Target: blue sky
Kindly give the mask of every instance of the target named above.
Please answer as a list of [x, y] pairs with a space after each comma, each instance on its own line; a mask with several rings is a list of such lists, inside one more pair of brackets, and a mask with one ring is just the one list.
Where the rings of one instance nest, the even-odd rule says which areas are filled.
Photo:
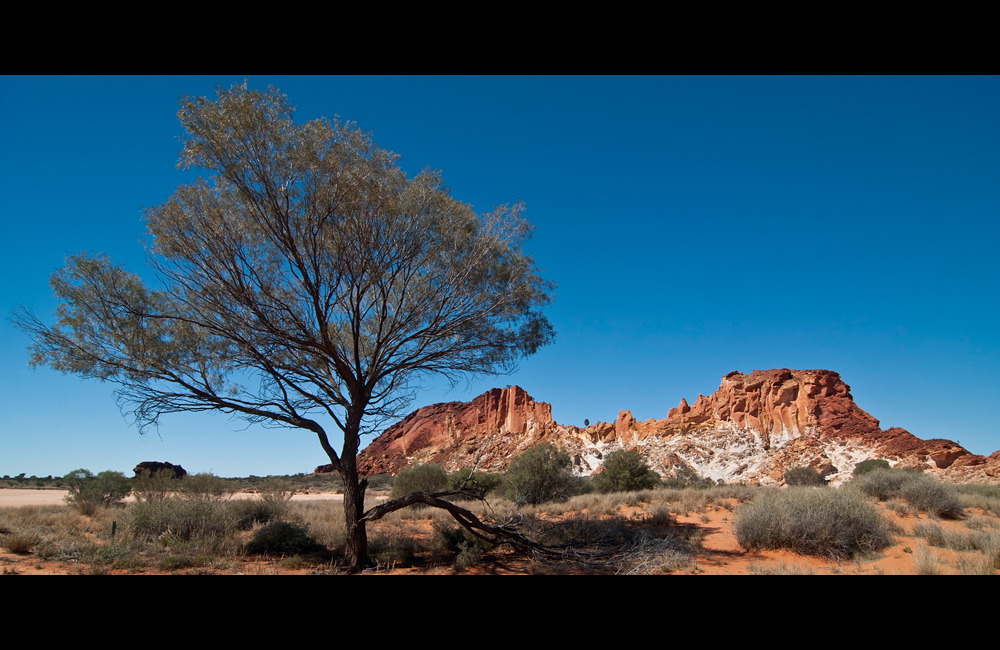
[[[623, 407], [641, 419], [662, 418], [681, 398], [714, 391], [725, 373], [779, 367], [833, 369], [841, 374], [859, 405], [888, 426], [902, 426], [921, 438], [945, 437], [983, 455], [1000, 448], [995, 412], [1000, 402], [1000, 271], [996, 262], [1000, 224], [1000, 77], [281, 77], [246, 75], [256, 89], [272, 84], [290, 96], [301, 119], [335, 115], [358, 123], [411, 174], [425, 167], [440, 169], [453, 194], [481, 211], [521, 198], [536, 229], [527, 249], [558, 288], [548, 314], [557, 332], [555, 343], [523, 362], [515, 375], [476, 379], [453, 388], [428, 384], [412, 405], [470, 399], [491, 387], [518, 383], [537, 400], [551, 402], [557, 422], [612, 421]], [[142, 208], [162, 203], [188, 175], [175, 169], [181, 131], [175, 115], [180, 95], [209, 95], [243, 76], [71, 77], [0, 76], [0, 312], [25, 304], [51, 323], [55, 303], [46, 282], [68, 254], [97, 250], [144, 273]], [[164, 460], [230, 477], [307, 472], [326, 459], [312, 434], [249, 427], [220, 416], [179, 414], [164, 418], [158, 435], [141, 436], [121, 417], [113, 398], [113, 386], [27, 366], [27, 337], [0, 319], [0, 474], [63, 474], [78, 467], [126, 471], [142, 460]]]

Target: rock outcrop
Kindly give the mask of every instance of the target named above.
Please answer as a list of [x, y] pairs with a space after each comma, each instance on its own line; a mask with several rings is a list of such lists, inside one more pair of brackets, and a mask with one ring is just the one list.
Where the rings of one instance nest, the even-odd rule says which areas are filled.
[[555, 437], [558, 427], [552, 419], [550, 404], [535, 402], [521, 387], [515, 386], [503, 389], [493, 389], [467, 403], [457, 402], [436, 404], [419, 409], [387, 429], [360, 453], [359, 468], [365, 474], [389, 473], [394, 474], [410, 463], [435, 462], [452, 471], [465, 467], [477, 467], [486, 471], [501, 471], [512, 457], [532, 446], [546, 442], [556, 443]]
[[168, 462], [152, 461], [145, 461], [140, 463], [133, 469], [135, 477], [145, 477], [152, 476], [160, 472], [165, 472], [169, 473], [171, 478], [179, 479], [185, 477], [187, 473], [182, 466], [173, 464]]
[[600, 469], [605, 455], [618, 449], [637, 449], [662, 476], [697, 475], [705, 479], [763, 484], [781, 483], [784, 470], [808, 465], [836, 484], [848, 479], [856, 463], [873, 458], [885, 458], [895, 465], [925, 469], [945, 480], [960, 482], [1000, 482], [1000, 450], [987, 458], [972, 454], [951, 440], [921, 440], [901, 428], [880, 429], [880, 422], [855, 404], [848, 385], [833, 371], [774, 369], [743, 374], [735, 371], [723, 376], [719, 389], [707, 397], [699, 395], [692, 405], [682, 398], [678, 406], [669, 410], [665, 419], [638, 422], [627, 409], [620, 411], [614, 423], [597, 423], [581, 428], [552, 421], [550, 404], [535, 401], [521, 388], [494, 389], [468, 402], [437, 404], [417, 410], [379, 435], [359, 456], [359, 466], [365, 474], [394, 473], [411, 462], [436, 462], [449, 471], [472, 466], [484, 471], [502, 471], [513, 457], [536, 444], [551, 443], [572, 455], [575, 472], [586, 476]]

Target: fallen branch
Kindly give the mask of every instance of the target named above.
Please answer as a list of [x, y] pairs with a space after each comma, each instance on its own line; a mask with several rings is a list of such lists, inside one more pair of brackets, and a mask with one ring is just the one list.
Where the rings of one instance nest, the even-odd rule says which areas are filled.
[[492, 524], [484, 522], [471, 511], [443, 498], [446, 497], [462, 497], [484, 501], [483, 495], [467, 490], [455, 490], [435, 493], [417, 492], [392, 500], [369, 509], [360, 519], [359, 523], [375, 521], [397, 510], [419, 504], [447, 510], [458, 523], [476, 537], [492, 544], [509, 544], [517, 548], [547, 556], [559, 555], [558, 551], [529, 538], [517, 531], [521, 524], [511, 519], [500, 524]]

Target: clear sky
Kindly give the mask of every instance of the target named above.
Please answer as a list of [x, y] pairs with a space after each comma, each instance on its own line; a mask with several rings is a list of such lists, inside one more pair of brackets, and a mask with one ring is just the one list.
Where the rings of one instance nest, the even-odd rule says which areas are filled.
[[[620, 408], [640, 419], [661, 418], [681, 399], [715, 391], [724, 373], [781, 367], [835, 370], [851, 387], [855, 401], [887, 427], [901, 426], [921, 438], [947, 437], [982, 455], [1000, 449], [1000, 265], [1000, 77], [279, 77], [246, 75], [255, 89], [272, 84], [287, 94], [303, 119], [334, 115], [357, 122], [411, 174], [425, 167], [440, 169], [453, 194], [481, 211], [521, 198], [536, 229], [527, 249], [558, 288], [548, 314], [557, 332], [555, 343], [522, 363], [517, 374], [421, 390], [412, 406], [472, 398], [491, 387], [516, 384], [552, 406], [555, 420], [564, 424], [614, 420]], [[175, 115], [180, 95], [209, 95], [243, 77], [1, 77], [0, 87], [0, 313], [24, 304], [49, 323], [56, 305], [46, 282], [69, 254], [98, 251], [144, 274], [142, 208], [162, 203], [187, 175], [175, 169], [181, 131]], [[327, 461], [314, 436], [305, 432], [244, 427], [221, 416], [179, 414], [164, 418], [158, 433], [141, 437], [121, 415], [113, 398], [114, 386], [27, 366], [27, 338], [3, 319], [0, 334], [0, 474], [59, 475], [79, 467], [127, 472], [141, 460], [163, 460], [229, 477], [307, 472]]]

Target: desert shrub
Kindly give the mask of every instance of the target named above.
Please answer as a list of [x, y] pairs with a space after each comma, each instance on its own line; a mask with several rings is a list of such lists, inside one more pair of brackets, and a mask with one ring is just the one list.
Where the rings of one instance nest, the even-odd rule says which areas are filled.
[[447, 475], [447, 490], [454, 490], [465, 489], [485, 497], [489, 493], [495, 491], [503, 485], [503, 477], [497, 474], [483, 473], [474, 473], [470, 468], [464, 468]]
[[639, 453], [635, 451], [620, 450], [611, 453], [605, 458], [602, 471], [592, 479], [595, 489], [602, 493], [627, 492], [651, 489], [660, 484], [660, 477], [655, 471], [651, 470]]
[[784, 471], [784, 481], [786, 485], [795, 486], [825, 486], [826, 482], [820, 473], [808, 467], [797, 467]]
[[900, 498], [914, 508], [924, 511], [933, 516], [954, 519], [964, 517], [964, 508], [957, 494], [933, 477], [917, 472], [895, 469], [875, 469], [854, 478], [850, 481], [849, 486], [868, 496], [885, 502], [893, 498]]
[[262, 511], [268, 513], [269, 520], [282, 518], [288, 510], [288, 505], [296, 491], [291, 480], [286, 478], [270, 477], [258, 489], [257, 494]]
[[250, 554], [289, 555], [307, 555], [326, 552], [326, 549], [310, 536], [306, 528], [296, 524], [285, 522], [272, 522], [255, 531], [246, 546], [246, 552]]
[[856, 477], [875, 470], [883, 469], [887, 470], [891, 468], [889, 461], [882, 459], [869, 459], [857, 463], [853, 471], [853, 476]]
[[447, 474], [440, 465], [432, 463], [410, 465], [402, 469], [396, 476], [394, 480], [391, 494], [393, 498], [399, 498], [417, 492], [435, 493], [446, 490], [448, 481]]
[[386, 565], [397, 563], [412, 563], [416, 556], [416, 543], [412, 537], [396, 527], [387, 530], [381, 529], [376, 529], [369, 535], [368, 544], [369, 556], [379, 564]]
[[719, 485], [710, 479], [701, 477], [693, 470], [687, 466], [683, 466], [674, 470], [674, 475], [663, 479], [662, 486], [671, 489], [685, 489], [689, 488], [706, 489]]
[[570, 472], [571, 461], [568, 455], [547, 444], [543, 444], [529, 449], [511, 461], [505, 479], [505, 495], [510, 501], [532, 504], [565, 501], [575, 492], [578, 483]]
[[80, 513], [89, 516], [95, 514], [98, 509], [116, 506], [121, 506], [124, 499], [131, 491], [131, 484], [128, 478], [120, 472], [108, 470], [95, 475], [87, 469], [77, 469], [64, 476], [63, 481], [71, 493], [66, 497], [68, 503], [78, 509]]
[[235, 499], [225, 504], [224, 509], [227, 515], [231, 516], [235, 528], [239, 530], [250, 530], [254, 525], [267, 523], [283, 518], [288, 511], [287, 502], [282, 502], [260, 499]]
[[890, 545], [893, 539], [890, 527], [881, 517], [877, 509], [860, 495], [843, 489], [820, 490], [793, 487], [786, 489], [769, 491], [760, 495], [751, 503], [739, 507], [736, 511], [735, 533], [739, 545], [747, 550], [768, 549], [786, 549], [803, 554], [845, 559], [861, 554], [880, 550]]
[[0, 538], [0, 547], [13, 554], [30, 554], [33, 548], [39, 544], [41, 540], [36, 535], [24, 533], [11, 533]]
[[166, 499], [162, 501], [149, 501], [133, 503], [125, 512], [124, 530], [127, 536], [137, 540], [158, 541], [166, 545], [174, 541], [207, 540], [221, 538], [235, 534], [240, 529], [231, 503], [215, 502], [193, 499]]
[[958, 519], [964, 517], [964, 509], [959, 499], [944, 484], [930, 476], [919, 474], [913, 474], [911, 478], [902, 485], [900, 495], [910, 505], [933, 516], [948, 519]]
[[455, 568], [464, 569], [481, 563], [483, 554], [491, 550], [494, 545], [472, 534], [463, 527], [435, 521], [433, 525], [437, 545], [445, 551], [455, 553]]
[[236, 486], [231, 482], [210, 473], [199, 473], [197, 474], [189, 474], [179, 481], [178, 486], [180, 495], [185, 499], [197, 501], [223, 501], [229, 499], [236, 490]]
[[[393, 479], [392, 475], [388, 474], [376, 474], [365, 477], [369, 480], [368, 492], [370, 492], [391, 490]], [[342, 491], [342, 483], [341, 485], [338, 491]], [[336, 475], [339, 479], [339, 474]]]
[[173, 470], [167, 469], [161, 469], [154, 472], [143, 472], [132, 479], [132, 493], [137, 501], [163, 501], [179, 488], [180, 479], [176, 478]]

